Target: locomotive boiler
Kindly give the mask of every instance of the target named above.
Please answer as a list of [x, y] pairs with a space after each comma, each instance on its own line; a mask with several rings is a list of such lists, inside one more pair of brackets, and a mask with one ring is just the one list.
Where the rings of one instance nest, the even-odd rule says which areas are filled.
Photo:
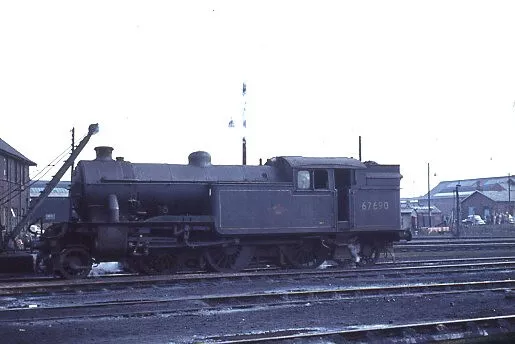
[[[46, 269], [68, 278], [87, 277], [93, 262], [110, 261], [122, 261], [132, 270], [143, 273], [170, 273], [189, 267], [207, 268], [216, 271], [238, 271], [247, 267], [253, 261], [270, 261], [282, 266], [297, 267], [315, 267], [327, 259], [339, 261], [356, 258], [362, 263], [373, 263], [388, 244], [407, 237], [400, 227], [400, 170], [398, 165], [385, 165], [348, 158], [321, 158], [294, 156], [283, 156], [270, 159], [263, 165], [213, 165], [207, 152], [199, 151], [190, 153], [187, 164], [167, 164], [133, 163], [122, 158], [112, 158], [112, 147], [96, 147], [96, 158], [90, 161], [80, 160], [75, 169], [70, 190], [73, 217], [68, 222], [55, 224], [44, 232], [39, 243], [40, 265]], [[357, 253], [351, 254], [357, 246]]]

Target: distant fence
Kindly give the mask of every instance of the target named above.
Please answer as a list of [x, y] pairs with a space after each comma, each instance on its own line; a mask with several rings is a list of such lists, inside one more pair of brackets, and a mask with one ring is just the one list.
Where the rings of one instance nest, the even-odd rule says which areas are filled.
[[468, 226], [460, 226], [460, 236], [479, 236], [483, 237], [494, 236], [498, 237], [499, 236], [513, 236], [515, 233], [515, 224], [501, 224], [499, 225], [490, 225]]
[[[478, 225], [474, 226], [466, 225], [460, 225], [460, 237], [471, 237], [475, 236], [482, 237], [488, 237], [515, 236], [515, 224], [501, 224], [497, 225]], [[454, 228], [450, 227], [430, 227], [428, 228], [422, 228], [412, 231], [414, 236], [448, 236], [452, 237], [454, 232]]]

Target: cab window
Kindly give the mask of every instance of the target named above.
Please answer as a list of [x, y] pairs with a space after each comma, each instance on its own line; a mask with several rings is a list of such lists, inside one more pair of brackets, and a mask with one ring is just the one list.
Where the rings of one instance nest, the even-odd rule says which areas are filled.
[[328, 189], [328, 174], [327, 170], [314, 170], [314, 189]]
[[297, 172], [297, 188], [301, 190], [326, 190], [329, 188], [328, 171], [326, 170], [314, 170], [310, 171], [306, 170], [302, 170]]
[[302, 170], [297, 172], [297, 188], [300, 189], [307, 190], [305, 189], [310, 189], [311, 181], [310, 171]]

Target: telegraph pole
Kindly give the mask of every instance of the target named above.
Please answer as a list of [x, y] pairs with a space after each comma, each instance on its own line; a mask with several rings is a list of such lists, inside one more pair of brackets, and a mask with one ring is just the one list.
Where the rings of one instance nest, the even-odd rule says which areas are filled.
[[[73, 154], [75, 150], [75, 129], [74, 126], [71, 130], [72, 134], [71, 143], [71, 153], [73, 156]], [[74, 160], [71, 161], [70, 174], [70, 186], [73, 177], [74, 167]], [[72, 212], [72, 208], [70, 194], [68, 196], [70, 201], [69, 208], [69, 217], [71, 221], [73, 210]]]
[[458, 183], [456, 186], [455, 190], [456, 194], [456, 217], [455, 215], [456, 221], [456, 235], [459, 239], [460, 235], [460, 229], [461, 215], [460, 206], [459, 191], [459, 187], [462, 186]]
[[[71, 140], [71, 152], [73, 155], [73, 153], [75, 149], [75, 129], [74, 126], [71, 130], [72, 135]], [[73, 175], [74, 167], [74, 161], [72, 161], [70, 172], [71, 173], [70, 180]]]
[[359, 161], [363, 160], [362, 159], [362, 150], [361, 135], [359, 137], [358, 149], [359, 147]]
[[430, 186], [430, 165], [428, 162], [427, 166], [427, 170], [428, 186], [428, 211], [429, 223], [429, 227], [432, 227], [431, 220], [431, 205]]
[[510, 215], [512, 215], [511, 198], [511, 175], [512, 174], [508, 173], [508, 192], [509, 190], [508, 197], [508, 208]]
[[[246, 84], [244, 81], [242, 88], [242, 95], [244, 102], [243, 110], [242, 115], [242, 127], [244, 131], [246, 128], [246, 102], [245, 98], [246, 92]], [[242, 164], [246, 166], [246, 140], [245, 133], [243, 133], [242, 144]]]

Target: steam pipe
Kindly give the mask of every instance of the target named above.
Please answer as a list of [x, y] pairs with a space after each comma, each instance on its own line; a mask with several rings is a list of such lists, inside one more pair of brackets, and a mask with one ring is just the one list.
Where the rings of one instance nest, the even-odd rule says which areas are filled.
[[119, 222], [120, 217], [120, 213], [118, 200], [116, 195], [114, 194], [109, 194], [108, 199], [109, 208], [110, 216], [110, 221], [113, 222]]

